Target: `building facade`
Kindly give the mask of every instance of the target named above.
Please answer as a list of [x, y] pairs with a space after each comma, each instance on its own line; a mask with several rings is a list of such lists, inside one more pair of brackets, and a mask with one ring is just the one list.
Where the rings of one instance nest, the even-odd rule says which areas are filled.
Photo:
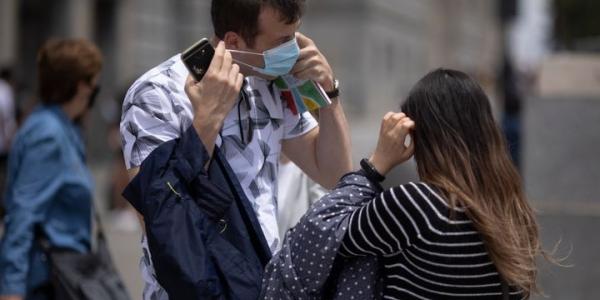
[[[352, 123], [370, 122], [378, 126], [377, 120], [388, 110], [396, 109], [413, 84], [428, 71], [437, 67], [450, 67], [464, 70], [478, 78], [486, 86], [493, 86], [499, 48], [496, 15], [497, 0], [310, 0], [301, 30], [313, 39], [328, 58], [342, 84], [344, 101]], [[105, 56], [105, 67], [102, 78], [103, 96], [115, 98], [134, 79], [148, 69], [182, 50], [202, 37], [211, 35], [210, 0], [0, 0], [0, 65], [9, 64], [14, 65], [22, 88], [19, 94], [23, 98], [34, 98], [35, 52], [48, 37], [85, 37], [97, 42]]]

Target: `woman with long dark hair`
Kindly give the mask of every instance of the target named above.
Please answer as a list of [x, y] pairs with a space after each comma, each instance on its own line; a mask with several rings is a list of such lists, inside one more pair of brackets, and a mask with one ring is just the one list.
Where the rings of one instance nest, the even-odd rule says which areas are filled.
[[[383, 119], [378, 143], [373, 155], [361, 162], [362, 170], [344, 176], [336, 189], [319, 201], [288, 235], [281, 252], [271, 261], [263, 284], [265, 296], [298, 295], [297, 290], [310, 295], [320, 294], [322, 298], [351, 299], [370, 299], [380, 296], [386, 299], [500, 299], [523, 299], [536, 292], [536, 257], [545, 254], [540, 246], [535, 216], [525, 197], [520, 177], [508, 154], [506, 142], [493, 118], [489, 100], [479, 85], [465, 74], [454, 70], [438, 69], [428, 74], [414, 86], [399, 113], [388, 113]], [[384, 191], [378, 184], [390, 170], [409, 159], [414, 153], [420, 182], [398, 185]]]

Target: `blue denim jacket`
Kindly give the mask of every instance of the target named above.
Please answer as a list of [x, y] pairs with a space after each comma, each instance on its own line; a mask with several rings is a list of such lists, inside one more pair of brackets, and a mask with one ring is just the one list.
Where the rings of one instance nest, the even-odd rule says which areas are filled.
[[58, 106], [40, 106], [30, 116], [17, 134], [12, 146], [8, 163], [8, 179], [5, 197], [6, 201], [5, 233], [0, 243], [0, 295], [26, 295], [42, 283], [48, 279], [48, 265], [44, 256], [35, 239], [34, 230], [37, 225], [43, 230], [52, 246], [72, 249], [81, 252], [87, 252], [90, 248], [92, 181], [91, 175], [85, 163], [85, 153], [83, 141], [79, 129]]

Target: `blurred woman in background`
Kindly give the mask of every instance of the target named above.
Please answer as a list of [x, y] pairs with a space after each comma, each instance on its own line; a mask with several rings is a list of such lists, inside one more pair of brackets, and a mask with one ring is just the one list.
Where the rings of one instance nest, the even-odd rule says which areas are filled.
[[86, 164], [85, 149], [79, 125], [81, 119], [90, 108], [99, 89], [98, 79], [102, 64], [102, 57], [98, 48], [87, 40], [73, 39], [48, 40], [38, 52], [37, 60], [39, 99], [41, 103], [25, 122], [16, 135], [9, 155], [7, 188], [5, 196], [6, 204], [5, 232], [0, 245], [0, 299], [49, 299], [48, 264], [37, 239], [42, 235], [47, 239], [51, 247], [69, 249], [84, 253], [90, 251], [93, 183], [90, 172]]

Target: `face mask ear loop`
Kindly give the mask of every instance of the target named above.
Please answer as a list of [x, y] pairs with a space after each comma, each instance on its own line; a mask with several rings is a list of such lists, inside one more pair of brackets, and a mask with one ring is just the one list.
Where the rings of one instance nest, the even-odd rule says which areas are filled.
[[235, 53], [246, 54], [253, 55], [264, 56], [264, 54], [263, 53], [249, 52], [251, 51], [235, 50], [227, 49], [226, 51], [230, 52], [231, 53]]
[[255, 66], [253, 66], [249, 64], [243, 62], [235, 59], [233, 59], [233, 62], [238, 64], [243, 65], [252, 69], [253, 70], [258, 72], [261, 69], [259, 69]]
[[[231, 53], [236, 53], [247, 54], [251, 55], [262, 56], [264, 61], [264, 54], [260, 53], [251, 52], [247, 51], [235, 50], [228, 50], [230, 49], [226, 50], [229, 51]], [[259, 71], [261, 69], [249, 64], [239, 60], [235, 59], [233, 59], [233, 62], [238, 64], [243, 65], [250, 68], [255, 71]]]

